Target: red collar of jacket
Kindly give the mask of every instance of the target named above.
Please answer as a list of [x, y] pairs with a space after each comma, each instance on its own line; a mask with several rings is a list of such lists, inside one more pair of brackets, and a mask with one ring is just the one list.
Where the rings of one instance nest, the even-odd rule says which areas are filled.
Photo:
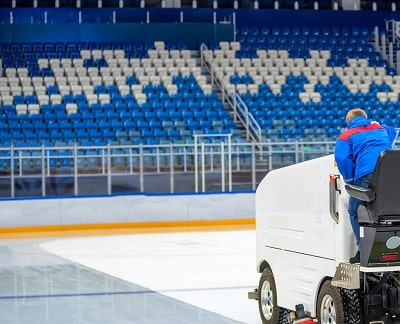
[[383, 128], [380, 124], [376, 123], [372, 123], [366, 126], [362, 126], [349, 129], [342, 133], [339, 137], [339, 139], [346, 141], [347, 141], [349, 137], [356, 133], [368, 131], [370, 130], [381, 129]]

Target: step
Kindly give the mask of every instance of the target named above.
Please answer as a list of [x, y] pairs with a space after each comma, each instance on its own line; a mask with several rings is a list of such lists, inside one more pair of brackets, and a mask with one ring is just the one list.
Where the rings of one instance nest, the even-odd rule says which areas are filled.
[[336, 270], [336, 272], [331, 282], [332, 286], [348, 289], [360, 289], [360, 268], [359, 264], [340, 263]]

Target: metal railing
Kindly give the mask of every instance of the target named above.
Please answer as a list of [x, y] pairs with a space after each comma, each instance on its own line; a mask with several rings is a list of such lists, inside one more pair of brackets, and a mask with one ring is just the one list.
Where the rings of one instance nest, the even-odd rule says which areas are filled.
[[86, 147], [77, 145], [61, 147], [22, 147], [0, 148], [0, 198], [29, 197], [73, 196], [145, 193], [231, 192], [245, 190], [255, 190], [258, 184], [268, 171], [288, 165], [332, 153], [334, 142], [265, 142], [261, 143], [240, 141], [228, 135], [220, 139], [198, 136], [190, 143], [182, 144], [148, 145]]
[[205, 59], [204, 54], [208, 49], [203, 43], [200, 47], [201, 66], [206, 68], [208, 73], [211, 77], [211, 83], [217, 87], [218, 91], [221, 95], [222, 101], [228, 104], [230, 108], [233, 113], [233, 118], [235, 122], [239, 121], [245, 131], [247, 141], [248, 140], [253, 140], [257, 142], [262, 142], [262, 130], [259, 124], [256, 119], [251, 113], [239, 94], [234, 91], [235, 90], [231, 91], [224, 86], [218, 78], [215, 70], [211, 64]]
[[249, 141], [250, 137], [254, 140], [258, 142], [262, 141], [262, 130], [259, 124], [254, 116], [250, 112], [248, 107], [243, 100], [240, 95], [236, 93], [232, 93], [227, 100], [230, 104], [233, 109], [237, 114], [237, 118], [241, 121], [244, 126], [246, 131], [246, 136]]
[[373, 38], [375, 50], [379, 51], [384, 59], [388, 61], [390, 67], [395, 68], [398, 74], [400, 71], [400, 22], [395, 20], [387, 20], [385, 23], [385, 30], [382, 32], [377, 25], [374, 29]]

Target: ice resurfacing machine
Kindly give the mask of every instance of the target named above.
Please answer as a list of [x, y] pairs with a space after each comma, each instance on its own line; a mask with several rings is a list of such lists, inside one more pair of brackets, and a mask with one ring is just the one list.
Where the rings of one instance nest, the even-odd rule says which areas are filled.
[[[400, 323], [400, 150], [388, 150], [381, 154], [372, 177], [370, 188], [366, 189], [360, 187], [345, 185], [334, 162], [334, 156], [330, 155], [271, 171], [265, 177], [258, 186], [256, 193], [256, 217], [257, 271], [261, 273], [258, 288], [248, 293], [249, 298], [258, 300], [259, 311], [263, 324], [290, 323], [290, 313], [300, 305], [304, 308], [305, 314], [317, 320], [319, 324], [335, 323], [339, 324]], [[347, 260], [357, 252], [347, 210], [349, 194], [363, 200], [357, 212], [361, 228], [360, 257], [360, 264], [350, 264]]]

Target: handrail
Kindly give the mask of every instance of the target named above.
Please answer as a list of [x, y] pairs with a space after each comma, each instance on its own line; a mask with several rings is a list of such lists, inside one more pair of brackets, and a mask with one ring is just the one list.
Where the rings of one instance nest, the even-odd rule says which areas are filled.
[[[375, 39], [375, 44], [378, 44], [378, 46], [375, 45], [379, 50], [384, 58], [388, 60], [389, 64], [392, 68], [396, 68], [398, 73], [400, 70], [400, 50], [399, 52], [400, 44], [400, 22], [393, 19], [386, 21], [386, 34], [380, 35], [378, 27], [376, 27], [374, 35]], [[383, 43], [380, 48], [379, 43]]]
[[214, 191], [225, 192], [241, 190], [254, 190], [264, 174], [270, 170], [328, 154], [333, 152], [334, 142], [252, 142], [228, 133], [225, 137], [218, 136], [196, 136], [193, 140], [183, 144], [172, 143], [155, 145], [140, 144], [136, 145], [110, 145], [91, 147], [77, 145], [52, 147], [41, 146], [37, 147], [0, 147], [0, 198], [29, 197], [29, 196], [42, 197], [65, 195], [74, 196], [140, 192], [145, 193], [204, 192]]
[[205, 44], [201, 44], [200, 48], [201, 58], [201, 66], [206, 68], [212, 79], [211, 82], [217, 86], [222, 95], [222, 101], [223, 101], [229, 104], [233, 112], [235, 121], [240, 121], [246, 131], [246, 139], [251, 140], [258, 142], [262, 142], [262, 130], [259, 124], [256, 119], [253, 115], [249, 110], [247, 106], [238, 93], [234, 91], [230, 92], [218, 79], [215, 74], [217, 73], [205, 58], [204, 54], [208, 49]]
[[249, 135], [253, 135], [255, 136], [254, 140], [257, 142], [261, 142], [262, 140], [262, 130], [259, 124], [253, 115], [249, 110], [247, 106], [244, 102], [243, 100], [238, 93], [234, 93], [232, 96], [234, 97], [234, 103], [238, 109], [235, 110], [238, 112], [238, 116], [242, 121], [246, 128], [247, 140]]
[[225, 99], [232, 109], [234, 113], [234, 121], [240, 121], [246, 131], [246, 140], [252, 140], [258, 142], [262, 142], [262, 130], [260, 126], [253, 115], [249, 110], [247, 106], [237, 92], [229, 92], [220, 82], [216, 81], [216, 83], [224, 94]]

